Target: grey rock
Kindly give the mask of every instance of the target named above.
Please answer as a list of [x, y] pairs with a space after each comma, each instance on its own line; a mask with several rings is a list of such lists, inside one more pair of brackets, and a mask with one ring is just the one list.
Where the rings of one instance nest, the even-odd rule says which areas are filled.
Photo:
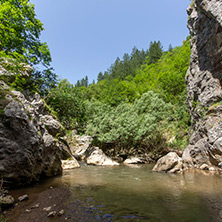
[[62, 216], [65, 212], [63, 208], [62, 211], [61, 209], [58, 213], [58, 216]]
[[63, 126], [56, 120], [51, 116], [49, 115], [45, 115], [41, 117], [41, 120], [50, 134], [55, 137], [55, 136], [59, 135], [60, 136], [64, 136], [65, 134], [65, 130]]
[[86, 160], [87, 164], [91, 165], [104, 166], [116, 166], [120, 164], [115, 161], [114, 161], [103, 153], [103, 151], [97, 147], [91, 147], [89, 151], [88, 149], [88, 154]]
[[50, 206], [48, 207], [42, 208], [44, 209], [42, 210], [47, 212], [51, 210], [53, 208]]
[[18, 196], [18, 201], [21, 202], [29, 199], [29, 197], [26, 193], [25, 195], [23, 195], [19, 197]]
[[171, 152], [169, 153], [158, 160], [156, 164], [152, 170], [153, 171], [157, 172], [161, 172], [174, 173], [182, 171], [182, 161], [180, 157], [174, 152]]
[[206, 164], [204, 164], [200, 166], [200, 169], [203, 170], [209, 170], [209, 166]]
[[[19, 186], [40, 180], [40, 178], [58, 175], [62, 173], [61, 161], [62, 147], [58, 140], [54, 138], [55, 133], [57, 134], [58, 131], [62, 132], [61, 126], [57, 121], [50, 117], [45, 104], [38, 94], [30, 95], [15, 91], [10, 91], [6, 84], [1, 82], [2, 88], [0, 88], [0, 92], [3, 95], [0, 100], [1, 107], [3, 111], [0, 116], [0, 178], [4, 179], [4, 184], [8, 186]], [[46, 119], [49, 121], [41, 121]], [[51, 120], [53, 124], [49, 124]]]
[[143, 159], [135, 156], [128, 158], [122, 163], [127, 164], [141, 164], [146, 163], [142, 160]]
[[53, 212], [48, 212], [50, 213], [46, 216], [49, 217], [55, 217], [56, 215], [56, 211], [51, 211]]
[[77, 168], [81, 167], [80, 166], [80, 165], [77, 160], [73, 157], [72, 160], [62, 160], [62, 166], [63, 170], [67, 170]]
[[87, 135], [81, 135], [83, 136], [76, 135], [73, 131], [71, 141], [69, 143], [70, 145], [70, 149], [73, 156], [78, 160], [84, 160], [86, 156], [88, 148], [90, 147], [92, 141], [92, 137], [91, 137]]
[[4, 196], [0, 196], [0, 205], [2, 209], [6, 209], [13, 206], [14, 204], [14, 198], [12, 196], [8, 195]]
[[190, 31], [191, 39], [191, 52], [190, 65], [186, 75], [187, 89], [187, 99], [191, 116], [193, 133], [190, 139], [190, 145], [185, 150], [182, 157], [183, 161], [184, 169], [191, 168], [206, 168], [204, 164], [207, 164], [208, 169], [213, 168], [215, 169], [222, 160], [222, 145], [221, 141], [222, 135], [222, 104], [220, 103], [222, 100], [222, 90], [221, 86], [222, 82], [222, 52], [221, 48], [222, 44], [222, 2], [217, 0], [194, 0], [187, 10], [188, 14], [188, 27]]

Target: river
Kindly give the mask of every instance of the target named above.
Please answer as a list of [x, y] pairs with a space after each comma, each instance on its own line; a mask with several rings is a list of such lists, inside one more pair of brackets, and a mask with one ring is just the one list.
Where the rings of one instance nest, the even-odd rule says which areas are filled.
[[[66, 199], [64, 207], [65, 214], [60, 217], [53, 218], [53, 220], [46, 217], [45, 221], [128, 221], [173, 222], [184, 222], [193, 221], [197, 222], [222, 221], [222, 176], [207, 172], [190, 171], [182, 174], [175, 174], [155, 173], [151, 171], [153, 165], [136, 165], [128, 166], [120, 165], [122, 166], [110, 167], [82, 166], [81, 168], [72, 170], [64, 171], [63, 176], [46, 180], [34, 186], [18, 189], [11, 192], [16, 197], [23, 194], [28, 194], [30, 198], [28, 204], [21, 207], [15, 207], [11, 216], [8, 216], [10, 222], [22, 221], [21, 216], [26, 208], [35, 201], [41, 193], [51, 187], [60, 188], [64, 188], [70, 192]], [[74, 210], [78, 208], [78, 212]]]

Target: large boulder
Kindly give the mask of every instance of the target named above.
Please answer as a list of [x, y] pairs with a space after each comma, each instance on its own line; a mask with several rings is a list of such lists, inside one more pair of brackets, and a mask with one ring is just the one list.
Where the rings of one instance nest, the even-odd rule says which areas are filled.
[[190, 112], [192, 120], [192, 134], [190, 140], [190, 145], [185, 150], [182, 157], [184, 166], [184, 168], [188, 168], [192, 167], [197, 168], [201, 168], [204, 164], [210, 167], [217, 167], [221, 165], [222, 161], [222, 145], [221, 141], [222, 135], [222, 90], [221, 86], [222, 80], [222, 52], [221, 48], [222, 44], [222, 5], [221, 1], [215, 0], [194, 0], [188, 9], [188, 28], [190, 29], [191, 39], [191, 55], [190, 66], [187, 72], [186, 79], [187, 84], [188, 102]]
[[156, 172], [161, 172], [174, 173], [182, 171], [182, 161], [180, 157], [178, 156], [176, 152], [171, 152], [169, 153], [158, 160], [156, 164], [153, 168], [152, 170]]
[[63, 170], [66, 170], [78, 168], [80, 167], [80, 165], [76, 159], [74, 158], [72, 158], [68, 160], [62, 160], [62, 166]]
[[103, 151], [97, 147], [90, 147], [90, 149], [88, 149], [88, 154], [86, 160], [87, 164], [91, 165], [104, 166], [116, 166], [120, 164], [115, 161], [114, 161], [103, 153]]
[[[38, 94], [30, 95], [25, 95], [17, 91], [11, 91], [4, 82], [1, 82], [0, 95], [1, 93], [0, 102], [1, 106], [0, 115], [0, 178], [4, 179], [4, 184], [8, 186], [18, 186], [31, 183], [31, 182], [36, 181], [43, 177], [54, 176], [62, 173], [61, 160], [61, 145], [57, 137], [56, 139], [55, 137], [58, 131], [63, 132], [62, 127], [58, 121], [49, 116], [48, 108]], [[52, 124], [49, 123], [51, 119]]]
[[92, 141], [92, 137], [88, 136], [89, 135], [85, 135], [79, 136], [81, 135], [76, 135], [74, 131], [73, 131], [71, 136], [72, 137], [68, 139], [69, 143], [70, 150], [72, 155], [78, 160], [84, 160], [86, 157], [87, 151], [90, 146]]

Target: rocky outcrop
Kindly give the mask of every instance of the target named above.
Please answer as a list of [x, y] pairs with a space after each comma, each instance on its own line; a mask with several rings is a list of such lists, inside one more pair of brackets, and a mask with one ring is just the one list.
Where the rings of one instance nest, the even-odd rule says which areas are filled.
[[76, 159], [74, 158], [70, 159], [72, 160], [62, 160], [62, 166], [63, 170], [66, 170], [78, 168], [80, 167], [80, 165]]
[[[11, 186], [17, 186], [31, 183], [31, 182], [39, 180], [41, 177], [58, 175], [62, 173], [61, 160], [61, 145], [56, 136], [64, 134], [64, 130], [60, 123], [49, 114], [47, 106], [38, 94], [30, 95], [25, 95], [17, 91], [11, 91], [9, 87], [1, 80], [0, 97], [0, 176], [4, 181], [4, 185]], [[3, 73], [1, 66], [1, 72]]]
[[115, 161], [114, 161], [109, 157], [104, 154], [102, 150], [97, 147], [90, 147], [87, 152], [88, 152], [86, 159], [87, 164], [91, 165], [104, 166], [116, 166], [120, 164]]
[[182, 160], [175, 152], [171, 152], [159, 159], [153, 169], [153, 171], [158, 172], [163, 172], [172, 173], [181, 172], [182, 170]]
[[90, 146], [92, 141], [92, 137], [88, 136], [89, 135], [85, 135], [79, 136], [81, 135], [76, 135], [74, 131], [72, 131], [72, 133], [71, 138], [68, 138], [70, 150], [72, 155], [77, 159], [80, 160], [84, 160], [86, 156], [87, 151]]
[[191, 39], [191, 55], [190, 66], [186, 77], [188, 97], [188, 103], [192, 120], [192, 133], [189, 146], [187, 147], [182, 156], [184, 168], [188, 168], [192, 167], [199, 168], [204, 164], [210, 167], [220, 167], [222, 163], [222, 90], [221, 86], [222, 82], [222, 8], [222, 2], [217, 0], [195, 0], [190, 6], [187, 11], [189, 16], [188, 21], [188, 28], [190, 29]]

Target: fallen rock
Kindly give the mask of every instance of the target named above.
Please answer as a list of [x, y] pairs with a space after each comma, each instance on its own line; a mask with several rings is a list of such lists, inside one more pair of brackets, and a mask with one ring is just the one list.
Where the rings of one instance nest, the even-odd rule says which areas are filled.
[[127, 164], [141, 164], [145, 163], [141, 158], [137, 157], [131, 157], [127, 159], [122, 163]]
[[209, 170], [209, 166], [206, 164], [202, 164], [200, 167], [201, 170]]
[[62, 216], [65, 212], [63, 208], [62, 211], [61, 209], [58, 213], [58, 216]]
[[56, 211], [54, 211], [50, 212], [47, 216], [48, 217], [54, 217], [56, 215]]
[[14, 198], [12, 196], [8, 195], [4, 196], [0, 196], [0, 205], [3, 210], [6, 209], [7, 209], [13, 206], [14, 204]]
[[104, 166], [116, 166], [120, 164], [115, 161], [114, 161], [103, 153], [103, 151], [97, 147], [91, 147], [89, 151], [88, 150], [88, 154], [86, 160], [87, 164], [91, 165]]
[[182, 161], [180, 157], [174, 152], [171, 152], [169, 153], [158, 160], [156, 164], [152, 170], [152, 171], [161, 172], [174, 173], [182, 171]]
[[92, 141], [92, 137], [88, 136], [89, 135], [84, 135], [80, 136], [75, 134], [73, 131], [71, 141], [69, 141], [70, 149], [73, 156], [78, 160], [84, 160], [86, 156], [87, 152], [87, 150], [90, 146]]
[[42, 210], [47, 212], [51, 210], [53, 208], [50, 206], [48, 207], [42, 208], [44, 209]]
[[29, 197], [26, 193], [25, 195], [18, 197], [18, 201], [21, 202], [29, 199]]
[[30, 209], [32, 209], [39, 208], [40, 204], [38, 202], [37, 204], [31, 207]]
[[73, 160], [62, 160], [62, 166], [63, 170], [74, 169], [75, 168], [79, 168], [80, 166], [80, 165], [76, 159], [74, 158], [71, 159]]

